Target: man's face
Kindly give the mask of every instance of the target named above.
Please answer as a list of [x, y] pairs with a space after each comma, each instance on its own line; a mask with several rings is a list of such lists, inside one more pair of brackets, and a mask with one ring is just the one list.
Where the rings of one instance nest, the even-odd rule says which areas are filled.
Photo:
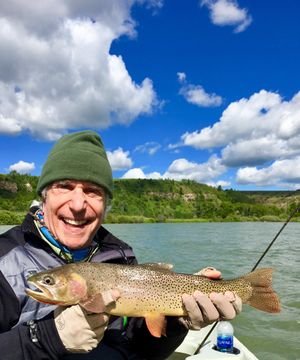
[[43, 206], [45, 224], [60, 243], [67, 246], [72, 249], [77, 249], [89, 246], [92, 241], [95, 234], [101, 225], [103, 220], [105, 208], [105, 193], [101, 188], [93, 183], [69, 180], [55, 182], [48, 190]]

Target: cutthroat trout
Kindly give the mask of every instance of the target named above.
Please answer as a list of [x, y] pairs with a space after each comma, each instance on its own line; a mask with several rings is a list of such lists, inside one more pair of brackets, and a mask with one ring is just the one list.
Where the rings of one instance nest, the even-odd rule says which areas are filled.
[[280, 312], [280, 301], [271, 286], [273, 269], [268, 268], [260, 269], [232, 280], [211, 280], [202, 276], [176, 273], [167, 268], [166, 264], [124, 265], [97, 263], [73, 263], [49, 270], [28, 277], [28, 283], [35, 286], [39, 291], [26, 289], [26, 293], [33, 298], [41, 302], [66, 306], [76, 304], [80, 304], [89, 311], [98, 312], [97, 305], [97, 295], [109, 290], [116, 289], [120, 292], [120, 298], [106, 312], [112, 315], [135, 317], [144, 317], [150, 333], [154, 336], [160, 337], [162, 331], [165, 316], [183, 316], [187, 315], [181, 299], [182, 294], [192, 294], [197, 290], [207, 294], [214, 292], [220, 292], [233, 291], [241, 298], [243, 302], [260, 310], [272, 313]]

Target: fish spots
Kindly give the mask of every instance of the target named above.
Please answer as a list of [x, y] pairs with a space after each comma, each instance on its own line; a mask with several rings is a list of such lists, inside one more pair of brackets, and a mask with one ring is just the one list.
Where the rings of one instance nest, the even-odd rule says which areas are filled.
[[[134, 265], [125, 265], [102, 263], [74, 263], [43, 273], [46, 274], [51, 274], [61, 279], [60, 288], [53, 296], [60, 295], [60, 298], [69, 298], [69, 305], [73, 300], [76, 304], [76, 298], [83, 296], [88, 298], [92, 297], [96, 294], [101, 294], [109, 290], [116, 289], [120, 292], [121, 296], [116, 302], [116, 306], [111, 310], [111, 314], [123, 316], [144, 316], [144, 314], [161, 314], [175, 316], [185, 315], [182, 302], [182, 295], [187, 294], [191, 295], [197, 290], [207, 295], [213, 292], [222, 293], [229, 291], [235, 292], [244, 302], [253, 297], [252, 292], [254, 286], [260, 288], [268, 275], [255, 274], [249, 278], [250, 274], [234, 280], [210, 280], [198, 275], [178, 274], [157, 268]], [[32, 276], [37, 282], [41, 275], [37, 274]], [[251, 300], [257, 307], [257, 301]], [[268, 285], [270, 281], [266, 281]]]

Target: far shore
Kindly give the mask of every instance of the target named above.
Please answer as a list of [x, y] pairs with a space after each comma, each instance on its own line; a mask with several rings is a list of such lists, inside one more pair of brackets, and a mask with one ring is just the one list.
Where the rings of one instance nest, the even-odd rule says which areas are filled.
[[[145, 223], [143, 224], [152, 223], [189, 223], [230, 222], [286, 222], [288, 217], [280, 216], [266, 215], [259, 217], [230, 216], [225, 218], [216, 217], [212, 218], [161, 218], [148, 218], [143, 216], [133, 215], [134, 216], [122, 215], [108, 214], [104, 224], [136, 224]], [[6, 211], [5, 216], [1, 216], [2, 215], [0, 210], [0, 225], [3, 226], [8, 226], [22, 223], [26, 213], [20, 212], [10, 212]], [[295, 217], [291, 219], [291, 222], [300, 222], [300, 217]]]

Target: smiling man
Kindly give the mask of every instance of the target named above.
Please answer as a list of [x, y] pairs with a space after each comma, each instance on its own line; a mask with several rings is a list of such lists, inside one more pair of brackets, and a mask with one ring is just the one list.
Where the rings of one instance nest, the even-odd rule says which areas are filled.
[[[148, 331], [143, 318], [126, 319], [105, 315], [105, 308], [115, 302], [120, 295], [116, 289], [102, 294], [103, 314], [88, 313], [78, 305], [63, 307], [39, 303], [26, 296], [24, 289], [30, 287], [26, 280], [30, 274], [67, 263], [79, 261], [106, 262], [132, 265], [137, 263], [134, 253], [128, 245], [108, 232], [102, 225], [104, 217], [113, 195], [113, 182], [111, 170], [103, 144], [98, 134], [92, 131], [84, 131], [65, 135], [55, 144], [44, 166], [36, 189], [42, 200], [41, 206], [32, 207], [22, 224], [13, 228], [0, 236], [0, 351], [2, 360], [41, 359], [166, 359], [184, 339], [188, 329], [199, 329], [217, 319], [232, 319], [241, 309], [241, 300], [232, 294], [213, 294], [209, 297], [199, 292], [192, 295], [185, 295], [181, 298], [188, 314], [186, 318], [167, 318], [166, 336], [155, 338]], [[206, 276], [219, 277], [220, 273], [208, 267]]]

